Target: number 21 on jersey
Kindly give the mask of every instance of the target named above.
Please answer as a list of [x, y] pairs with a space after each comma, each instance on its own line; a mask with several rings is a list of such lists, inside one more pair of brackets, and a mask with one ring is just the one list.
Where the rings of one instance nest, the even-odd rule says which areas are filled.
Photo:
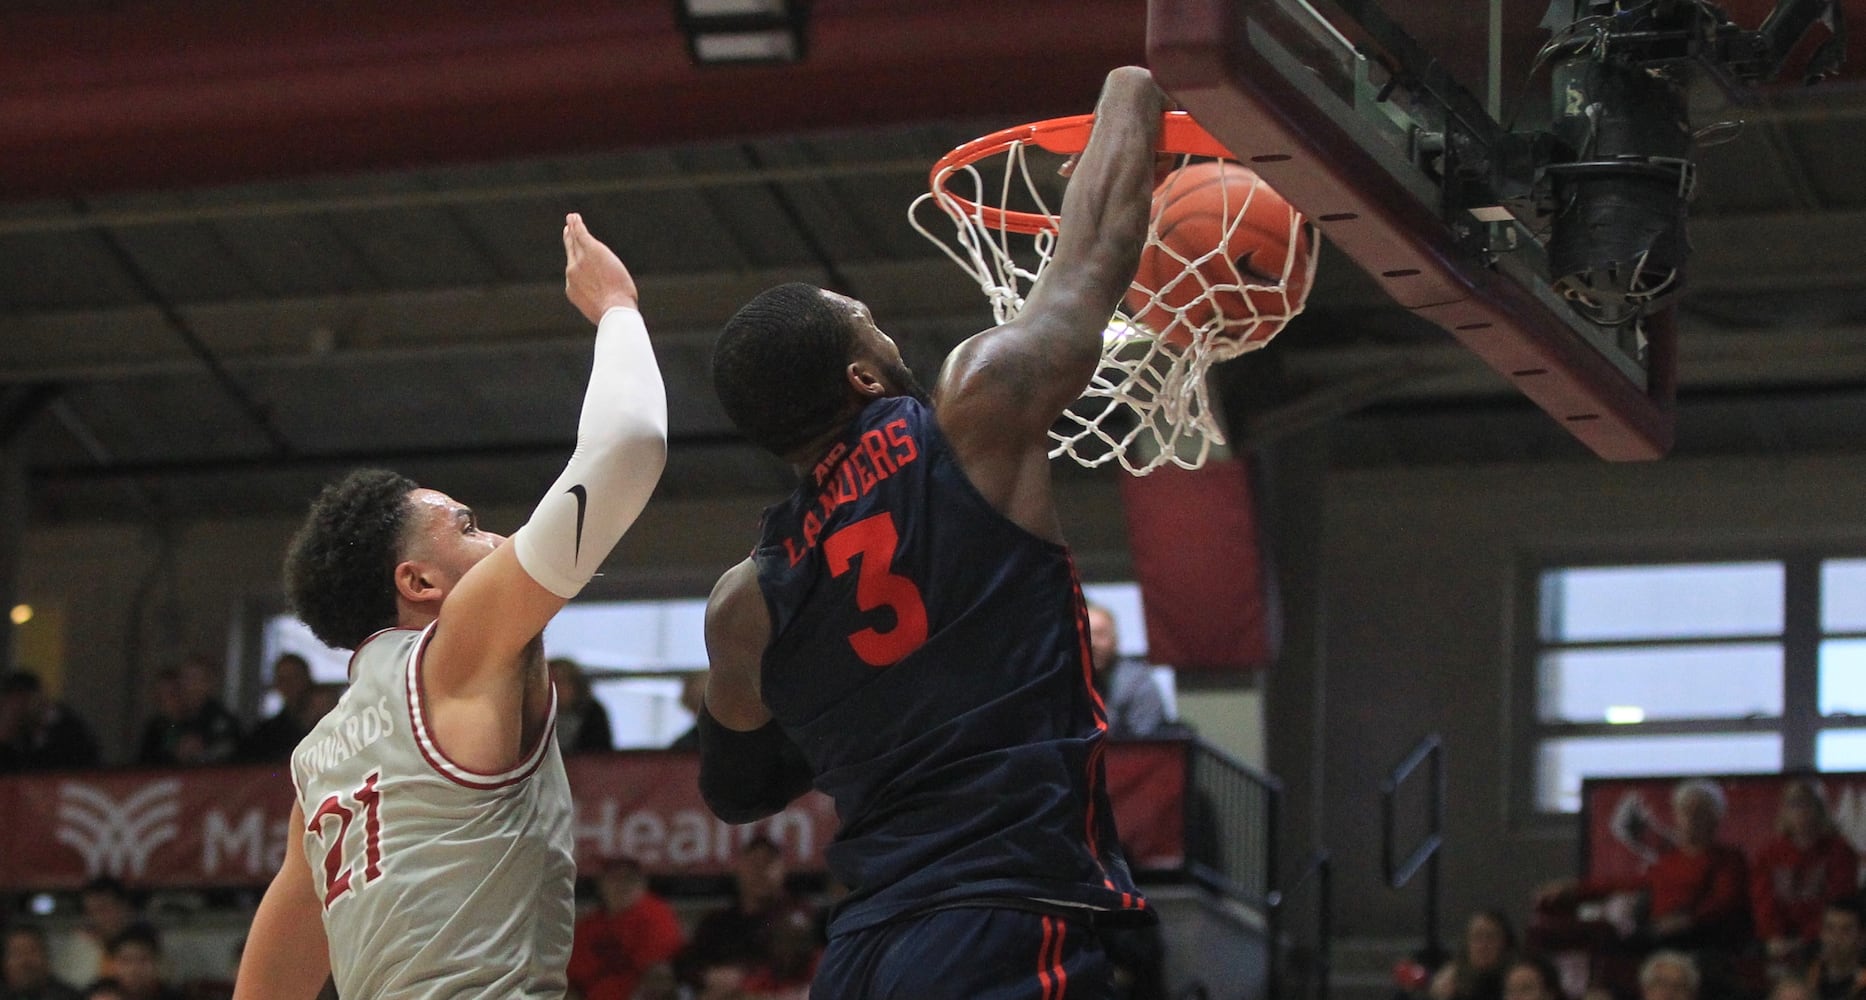
[[847, 637], [857, 656], [872, 667], [887, 667], [901, 660], [927, 641], [928, 617], [920, 590], [912, 580], [891, 570], [899, 540], [898, 531], [890, 513], [884, 511], [851, 523], [835, 531], [822, 543], [831, 576], [842, 577], [859, 557], [856, 591], [857, 608], [866, 613], [884, 608], [892, 610], [896, 623], [884, 632], [868, 626]]
[[[378, 787], [380, 772], [371, 772], [360, 787], [347, 795], [332, 795], [326, 798], [308, 819], [305, 833], [328, 845], [323, 860], [325, 887], [324, 906], [327, 910], [354, 888], [359, 890], [381, 877], [381, 793]], [[363, 813], [364, 856], [361, 871], [346, 863], [346, 839], [358, 811]], [[360, 874], [360, 886], [352, 880]]]

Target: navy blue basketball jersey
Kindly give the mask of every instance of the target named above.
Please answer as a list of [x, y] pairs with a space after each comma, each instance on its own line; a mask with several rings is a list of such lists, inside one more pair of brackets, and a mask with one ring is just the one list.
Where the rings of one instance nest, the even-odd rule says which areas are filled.
[[755, 561], [774, 629], [761, 666], [762, 700], [815, 768], [815, 787], [834, 798], [842, 828], [826, 853], [831, 872], [852, 891], [836, 911], [832, 933], [859, 930], [912, 912], [970, 900], [1100, 911], [1100, 918], [1152, 919], [1121, 854], [1103, 778], [1104, 714], [1092, 685], [1084, 604], [1069, 551], [1016, 525], [986, 501], [960, 468], [929, 407], [909, 397], [870, 402], [788, 501], [767, 509]]

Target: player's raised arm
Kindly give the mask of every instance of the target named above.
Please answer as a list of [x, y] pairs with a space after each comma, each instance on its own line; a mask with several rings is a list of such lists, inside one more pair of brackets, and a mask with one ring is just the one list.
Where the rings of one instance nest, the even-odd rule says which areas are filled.
[[667, 425], [665, 388], [637, 304], [636, 284], [616, 254], [590, 234], [579, 216], [572, 214], [564, 227], [567, 296], [598, 329], [590, 379], [582, 407], [575, 452], [561, 475], [514, 537], [469, 569], [446, 599], [426, 661], [426, 682], [441, 688], [470, 686], [475, 676], [486, 671], [510, 671], [524, 646], [539, 635], [552, 616], [585, 585], [645, 505], [665, 466]]
[[1167, 101], [1145, 68], [1125, 67], [1109, 74], [1096, 109], [1092, 134], [1071, 175], [1063, 202], [1055, 252], [1016, 319], [969, 339], [948, 358], [935, 394], [941, 425], [969, 463], [983, 452], [1008, 449], [1024, 452], [1044, 446], [1044, 434], [1062, 410], [1080, 395], [1099, 363], [1103, 331], [1134, 274], [1144, 242], [1150, 209], [1155, 150]]

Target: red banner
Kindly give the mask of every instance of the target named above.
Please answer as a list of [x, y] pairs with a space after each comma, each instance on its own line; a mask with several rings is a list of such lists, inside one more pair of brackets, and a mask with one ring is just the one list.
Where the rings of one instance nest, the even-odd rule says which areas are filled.
[[[268, 882], [283, 856], [291, 799], [290, 778], [282, 767], [268, 765], [149, 771], [96, 771], [8, 777], [0, 784], [0, 891], [72, 890], [96, 875], [112, 874], [139, 888], [253, 886]], [[739, 846], [761, 831], [783, 847], [795, 870], [822, 870], [823, 852], [838, 826], [832, 803], [812, 792], [775, 817], [742, 827], [715, 820], [698, 796], [698, 755], [658, 751], [579, 756], [565, 761], [576, 806], [575, 829], [579, 862], [588, 869], [607, 855], [636, 856], [655, 874], [725, 874]], [[1174, 868], [1183, 858], [1185, 743], [1112, 743], [1106, 756], [1110, 792], [1129, 857], [1137, 868]]]
[[[1640, 875], [1678, 826], [1672, 814], [1671, 797], [1681, 778], [1614, 778], [1586, 780], [1582, 793], [1582, 813], [1584, 825], [1583, 870], [1589, 878], [1614, 878]], [[1805, 776], [1772, 775], [1726, 776], [1712, 779], [1725, 794], [1727, 808], [1717, 840], [1738, 847], [1750, 856], [1773, 837], [1782, 791], [1788, 784]], [[1866, 772], [1816, 775], [1834, 823], [1851, 844], [1866, 856]]]
[[1264, 564], [1248, 470], [1242, 460], [1214, 458], [1197, 471], [1168, 466], [1143, 477], [1118, 476], [1135, 576], [1140, 587], [1145, 612], [1148, 660], [1185, 672], [1261, 669], [1274, 660], [1279, 626]]

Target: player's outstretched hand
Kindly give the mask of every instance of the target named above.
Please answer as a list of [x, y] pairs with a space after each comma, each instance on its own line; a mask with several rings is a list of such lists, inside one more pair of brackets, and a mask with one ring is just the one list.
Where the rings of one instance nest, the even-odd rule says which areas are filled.
[[566, 218], [563, 234], [566, 255], [565, 286], [567, 297], [591, 323], [598, 323], [607, 310], [616, 306], [637, 307], [638, 293], [634, 280], [626, 267], [612, 250], [591, 235], [579, 214], [571, 213]]

